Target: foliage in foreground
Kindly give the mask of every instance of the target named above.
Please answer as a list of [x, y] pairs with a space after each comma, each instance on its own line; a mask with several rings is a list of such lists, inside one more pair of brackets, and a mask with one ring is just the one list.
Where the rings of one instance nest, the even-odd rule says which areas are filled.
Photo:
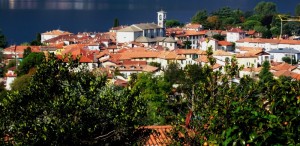
[[[182, 137], [174, 136], [174, 144], [202, 145], [205, 143], [221, 145], [244, 145], [248, 144], [253, 145], [295, 145], [300, 144], [300, 82], [292, 80], [288, 78], [273, 79], [267, 69], [261, 69], [265, 72], [260, 74], [260, 82], [246, 76], [240, 79], [240, 83], [234, 83], [233, 78], [237, 75], [239, 68], [234, 57], [229, 63], [228, 59], [225, 68], [226, 75], [222, 75], [218, 70], [214, 72], [210, 66], [205, 66], [200, 69], [203, 71], [211, 70], [205, 74], [201, 74], [203, 79], [194, 84], [194, 93], [191, 103], [193, 108], [189, 108], [193, 113], [187, 127], [180, 126], [184, 123], [178, 122], [174, 132], [176, 133], [180, 132], [185, 135]], [[214, 65], [214, 59], [208, 55], [211, 65]], [[268, 64], [264, 63], [264, 67], [269, 68]]]
[[141, 98], [138, 98], [138, 94], [129, 92], [128, 90], [106, 85], [106, 77], [103, 75], [97, 75], [89, 72], [84, 69], [77, 70], [78, 66], [77, 61], [71, 61], [67, 64], [57, 59], [52, 56], [50, 60], [39, 65], [36, 72], [30, 80], [30, 84], [27, 88], [9, 93], [5, 98], [0, 100], [0, 133], [1, 131], [0, 143], [5, 144], [4, 139], [4, 135], [9, 135], [13, 140], [9, 142], [19, 145], [106, 145], [104, 144], [115, 145], [126, 144], [130, 145], [136, 142], [143, 134], [141, 129], [137, 129], [138, 124], [145, 113], [144, 107], [144, 103]]

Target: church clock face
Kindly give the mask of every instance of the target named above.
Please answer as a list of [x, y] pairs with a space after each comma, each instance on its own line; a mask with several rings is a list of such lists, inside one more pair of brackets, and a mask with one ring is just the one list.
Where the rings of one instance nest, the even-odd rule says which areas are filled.
[[162, 15], [159, 15], [159, 20], [162, 20]]

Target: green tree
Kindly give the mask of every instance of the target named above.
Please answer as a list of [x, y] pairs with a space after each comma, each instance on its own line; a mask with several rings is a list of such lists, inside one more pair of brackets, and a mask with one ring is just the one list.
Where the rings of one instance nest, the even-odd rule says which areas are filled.
[[243, 23], [243, 28], [247, 30], [252, 30], [257, 26], [261, 26], [261, 22], [260, 22], [256, 20], [248, 20]]
[[208, 22], [207, 26], [208, 24], [210, 28], [213, 29], [219, 29], [221, 26], [221, 19], [220, 21], [219, 16], [213, 15], [214, 16], [209, 16], [207, 19], [207, 24]]
[[41, 35], [42, 34], [38, 33], [37, 32], [36, 39], [30, 42], [30, 45], [33, 46], [42, 46], [43, 44], [41, 41]]
[[280, 28], [276, 27], [274, 27], [270, 28], [270, 29], [272, 36], [279, 36], [280, 34]]
[[191, 22], [193, 23], [202, 24], [202, 26], [205, 22], [206, 24], [206, 20], [208, 16], [208, 15], [206, 10], [199, 10], [201, 11], [197, 11], [197, 13], [191, 18]]
[[[183, 136], [179, 138], [174, 134], [174, 144], [201, 145], [205, 144], [214, 145], [297, 145], [300, 141], [299, 126], [300, 118], [296, 118], [300, 110], [300, 102], [299, 91], [294, 89], [299, 88], [300, 82], [283, 79], [273, 80], [272, 74], [269, 71], [270, 66], [269, 62], [265, 62], [262, 70], [260, 74], [260, 81], [256, 81], [248, 76], [241, 77], [239, 84], [235, 84], [232, 80], [237, 74], [241, 68], [237, 67], [237, 63], [235, 57], [232, 60], [226, 59], [224, 68], [225, 74], [222, 74], [218, 71], [213, 71], [211, 66], [202, 66], [203, 71], [207, 70], [203, 77], [194, 88], [193, 100], [194, 104], [192, 112], [191, 116], [187, 116], [186, 121], [186, 127], [183, 127], [181, 122], [173, 129], [174, 133], [180, 131]], [[215, 61], [211, 56], [212, 52], [208, 49], [207, 54], [212, 66]]]
[[6, 72], [7, 74], [8, 69], [12, 67], [15, 67], [16, 65], [16, 61], [14, 58], [12, 61], [11, 59], [8, 63], [8, 65], [5, 65], [3, 69], [3, 73], [2, 71], [3, 77]]
[[1, 28], [0, 30], [0, 49], [6, 48], [7, 46], [7, 41], [5, 35], [3, 34]]
[[141, 73], [140, 75], [139, 73], [136, 82], [132, 88], [132, 92], [136, 92], [140, 93], [140, 95], [146, 102], [147, 100], [147, 116], [141, 122], [142, 125], [161, 125], [170, 124], [169, 122], [171, 121], [170, 117], [174, 115], [170, 109], [168, 109], [168, 96], [171, 91], [171, 84], [165, 81], [163, 78], [159, 77], [155, 77], [151, 74], [147, 73]]
[[191, 41], [184, 41], [183, 44], [185, 49], [191, 49], [191, 43], [192, 45]]
[[262, 84], [266, 83], [273, 80], [273, 75], [270, 71], [270, 63], [268, 61], [264, 61], [262, 65], [262, 68], [258, 76], [259, 78], [259, 82]]
[[245, 20], [245, 14], [242, 10], [238, 9], [234, 10], [233, 11], [233, 15], [232, 13], [233, 16], [231, 17], [235, 18], [236, 21], [235, 22], [236, 24], [241, 23], [243, 23]]
[[214, 12], [212, 12], [212, 15], [218, 16], [220, 18], [228, 18], [232, 16], [233, 16], [233, 10], [229, 7], [223, 7]]
[[23, 58], [25, 58], [31, 53], [31, 49], [32, 48], [28, 47], [24, 50], [23, 54]]
[[156, 67], [160, 70], [161, 68], [161, 64], [157, 62], [150, 62], [149, 65]]
[[35, 67], [42, 63], [45, 59], [45, 56], [43, 52], [38, 53], [34, 52], [32, 53], [30, 53], [27, 57], [23, 59], [17, 69], [17, 73], [19, 77], [20, 76], [28, 73], [30, 69]]
[[177, 20], [166, 20], [166, 27], [170, 28], [171, 27], [180, 27], [184, 25]]
[[175, 63], [171, 62], [173, 63], [168, 64], [167, 68], [164, 71], [164, 79], [171, 84], [171, 85], [180, 83], [182, 81], [183, 77], [183, 70], [181, 69], [179, 64]]
[[118, 18], [116, 18], [114, 19], [114, 23], [113, 27], [117, 27], [120, 26]]
[[25, 90], [29, 85], [31, 78], [32, 75], [28, 74], [24, 75], [18, 77], [12, 82], [11, 87], [12, 90], [19, 90], [17, 91]]
[[272, 2], [268, 2], [262, 1], [260, 2], [256, 5], [254, 9], [255, 13], [260, 15], [263, 16], [273, 15], [277, 13], [277, 7], [275, 3]]
[[282, 60], [283, 61], [290, 64], [296, 64], [297, 62], [293, 56], [292, 60], [291, 57], [286, 56], [288, 57], [283, 57]]
[[271, 31], [264, 26], [256, 26], [255, 25], [254, 30], [260, 33], [262, 33], [262, 37], [264, 38], [268, 38], [272, 37]]
[[295, 16], [300, 16], [300, 3], [298, 3], [295, 9]]
[[[51, 55], [48, 60], [39, 65], [36, 72], [30, 81], [29, 85], [26, 89], [13, 92], [8, 94], [5, 98], [0, 101], [0, 108], [2, 112], [0, 114], [0, 130], [2, 134], [7, 134], [13, 138], [13, 142], [17, 145], [132, 145], [138, 141], [143, 134], [143, 129], [137, 128], [141, 119], [145, 113], [145, 101], [139, 97], [139, 93], [106, 85], [106, 76], [100, 75], [96, 75], [83, 68], [78, 69], [78, 60], [72, 61], [71, 57], [67, 64]], [[0, 143], [4, 142], [1, 136]]]
[[225, 36], [220, 34], [217, 34], [213, 35], [213, 38], [217, 40], [221, 41], [225, 40]]
[[283, 27], [283, 34], [285, 34], [291, 36], [296, 35], [300, 35], [300, 23], [298, 22], [288, 22], [284, 24]]

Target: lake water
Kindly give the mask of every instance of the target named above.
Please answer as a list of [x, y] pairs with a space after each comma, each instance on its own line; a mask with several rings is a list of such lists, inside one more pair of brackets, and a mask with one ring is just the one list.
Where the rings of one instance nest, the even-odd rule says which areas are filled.
[[[260, 0], [0, 0], [0, 28], [6, 36], [10, 44], [17, 44], [35, 39], [36, 33], [50, 31], [48, 30], [59, 29], [76, 33], [85, 31], [92, 32], [103, 32], [112, 27], [114, 18], [118, 18], [121, 25], [130, 25], [135, 23], [150, 22], [156, 22], [156, 12], [162, 9], [167, 11], [167, 19], [176, 19], [182, 22], [189, 22], [191, 17], [197, 12], [197, 10], [205, 9], [209, 11], [213, 11], [225, 6], [229, 6], [233, 8], [238, 8], [244, 11], [253, 9]], [[286, 13], [294, 14], [294, 8], [298, 2], [295, 0], [272, 0], [278, 5], [278, 11]]]

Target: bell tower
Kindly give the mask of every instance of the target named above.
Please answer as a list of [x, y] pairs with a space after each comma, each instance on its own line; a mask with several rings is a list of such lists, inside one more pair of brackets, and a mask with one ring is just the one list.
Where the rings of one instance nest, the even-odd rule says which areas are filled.
[[158, 12], [157, 13], [157, 25], [163, 28], [165, 28], [166, 14], [168, 12], [166, 12], [162, 10]]

